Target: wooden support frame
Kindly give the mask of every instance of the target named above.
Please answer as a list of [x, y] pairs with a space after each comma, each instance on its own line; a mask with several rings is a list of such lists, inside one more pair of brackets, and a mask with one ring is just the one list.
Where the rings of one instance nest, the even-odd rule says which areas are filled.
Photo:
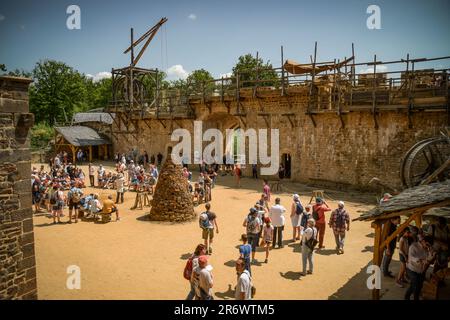
[[267, 113], [258, 113], [258, 116], [264, 117], [263, 118], [266, 124], [266, 127], [269, 128], [271, 127], [271, 114]]
[[[292, 130], [295, 126], [295, 120], [296, 116], [295, 113], [291, 113], [289, 114], [281, 114], [282, 116], [286, 116], [288, 119], [290, 123]], [[294, 119], [294, 121], [293, 121], [291, 117], [295, 118]]]
[[238, 115], [238, 116], [241, 122], [244, 126], [245, 130], [247, 128], [247, 124], [245, 120], [245, 115], [239, 114]]
[[[376, 221], [372, 223], [372, 228], [374, 228], [375, 237], [374, 238], [374, 250], [372, 263], [377, 266], [379, 267], [381, 266], [382, 254], [378, 249], [381, 241], [381, 237], [382, 227], [381, 223], [378, 221]], [[379, 300], [380, 296], [380, 289], [373, 289], [372, 292], [372, 299], [375, 300]]]
[[210, 115], [212, 112], [212, 101], [205, 101], [204, 103], [208, 109]]
[[157, 119], [161, 124], [164, 128], [165, 130], [167, 128], [162, 119]]

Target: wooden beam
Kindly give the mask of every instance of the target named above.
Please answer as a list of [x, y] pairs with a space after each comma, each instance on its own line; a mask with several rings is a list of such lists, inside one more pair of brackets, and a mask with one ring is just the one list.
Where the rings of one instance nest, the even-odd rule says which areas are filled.
[[[375, 230], [374, 231], [375, 235], [374, 240], [374, 244], [373, 259], [372, 264], [377, 266], [380, 267], [381, 265], [381, 260], [382, 258], [380, 250], [381, 227], [381, 224], [378, 222], [374, 222], [373, 221], [372, 226]], [[372, 299], [375, 300], [379, 300], [380, 296], [380, 290], [376, 288], [372, 290]]]
[[286, 116], [288, 119], [291, 125], [291, 128], [294, 128], [295, 127], [295, 123], [294, 122], [291, 118], [292, 117], [294, 117], [295, 120], [295, 114], [282, 114], [282, 116]]
[[380, 245], [380, 250], [383, 250], [385, 246], [386, 246], [393, 240], [404, 230], [408, 227], [410, 223], [423, 213], [424, 211], [420, 212], [418, 212], [412, 215], [402, 224], [390, 235], [385, 239], [383, 240], [382, 238], [382, 241]]
[[426, 185], [430, 183], [440, 174], [448, 168], [450, 167], [450, 156], [444, 163], [429, 176], [419, 184], [422, 185]]
[[164, 123], [161, 119], [157, 119], [161, 124], [164, 128], [165, 129], [166, 129], [166, 125]]

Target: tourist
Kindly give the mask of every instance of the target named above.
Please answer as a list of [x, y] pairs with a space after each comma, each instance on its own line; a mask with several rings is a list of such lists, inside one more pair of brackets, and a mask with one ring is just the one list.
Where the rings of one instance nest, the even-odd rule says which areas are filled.
[[35, 213], [39, 213], [43, 211], [40, 210], [40, 205], [42, 198], [41, 191], [40, 193], [40, 188], [41, 182], [40, 184], [40, 180], [36, 175], [36, 177], [32, 185], [32, 204], [34, 205], [35, 209]]
[[399, 241], [399, 253], [400, 267], [398, 275], [396, 281], [396, 285], [402, 288], [404, 287], [404, 283], [406, 283], [406, 263], [408, 259], [409, 246], [409, 242], [412, 234], [418, 234], [418, 228], [413, 226], [408, 226], [403, 233]]
[[319, 250], [326, 247], [323, 244], [326, 226], [325, 212], [330, 211], [332, 211], [331, 210], [328, 205], [321, 197], [317, 197], [316, 200], [316, 204], [312, 207], [313, 212], [312, 214], [315, 221], [316, 221], [315, 226], [318, 231], [319, 235], [319, 244], [318, 248]]
[[191, 282], [193, 283], [194, 288], [195, 292], [196, 300], [213, 300], [213, 295], [212, 291], [213, 283], [213, 276], [211, 271], [212, 267], [208, 266], [208, 257], [205, 255], [203, 255], [198, 258], [198, 266], [193, 269]]
[[300, 240], [300, 228], [301, 216], [303, 213], [304, 209], [302, 205], [298, 194], [294, 194], [293, 197], [293, 202], [291, 206], [291, 212], [290, 216], [293, 229], [293, 235], [292, 242], [295, 242], [296, 240]]
[[79, 149], [76, 156], [77, 159], [79, 164], [81, 165], [83, 160], [83, 151], [80, 149]]
[[134, 161], [132, 160], [130, 160], [127, 169], [128, 177], [127, 182], [128, 186], [130, 186], [133, 179], [135, 175], [135, 168]]
[[149, 156], [147, 152], [148, 151], [144, 151], [144, 165], [147, 166], [149, 162]]
[[203, 202], [204, 196], [204, 190], [202, 186], [197, 182], [194, 184], [194, 188], [193, 201], [196, 202], [198, 203], [196, 204], [200, 204]]
[[214, 228], [218, 234], [219, 232], [217, 221], [217, 217], [215, 213], [210, 211], [210, 203], [206, 203], [205, 206], [206, 211], [201, 214], [199, 220], [200, 226], [202, 230], [202, 237], [206, 247], [206, 251], [208, 255], [212, 254], [212, 246], [214, 235]]
[[102, 209], [102, 207], [100, 201], [98, 200], [99, 196], [98, 194], [94, 194], [93, 199], [91, 199], [88, 203], [89, 211], [89, 215], [95, 217], [99, 211], [100, 212]]
[[251, 262], [250, 258], [253, 252], [252, 247], [248, 242], [248, 238], [247, 234], [242, 234], [241, 236], [241, 240], [243, 244], [239, 246], [239, 251], [240, 257], [245, 263], [245, 269], [249, 271], [251, 275]]
[[308, 204], [305, 208], [305, 209], [300, 219], [300, 226], [301, 232], [307, 228], [307, 222], [309, 219], [313, 219], [312, 214], [312, 205]]
[[269, 210], [268, 198], [267, 194], [262, 193], [261, 197], [257, 202], [258, 205], [262, 206], [262, 207], [268, 214]]
[[95, 167], [91, 164], [93, 163], [89, 163], [88, 167], [89, 175], [90, 185], [91, 187], [95, 187], [95, 181], [94, 177], [95, 173]]
[[208, 171], [208, 175], [211, 181], [211, 188], [214, 188], [215, 186], [216, 181], [217, 177], [217, 173], [212, 166]]
[[428, 230], [429, 236], [431, 237], [433, 245], [433, 249], [436, 253], [436, 260], [434, 264], [433, 273], [435, 273], [442, 269], [446, 269], [448, 267], [449, 261], [450, 235], [450, 231], [445, 217], [438, 217], [437, 223], [433, 223]]
[[275, 205], [274, 205], [270, 208], [269, 215], [271, 220], [274, 227], [273, 234], [273, 249], [274, 247], [275, 249], [278, 244], [278, 248], [283, 248], [283, 244], [282, 240], [283, 240], [282, 234], [284, 229], [285, 221], [284, 213], [286, 212], [286, 209], [280, 204], [281, 200], [280, 198], [276, 198], [275, 201]]
[[[389, 277], [394, 278], [391, 271], [389, 271], [389, 267], [396, 247], [396, 238], [393, 238], [386, 247], [384, 253], [382, 261], [382, 268], [383, 274], [385, 277]], [[397, 226], [400, 222], [400, 217], [398, 216], [390, 219], [384, 226], [384, 228], [389, 228], [387, 232], [387, 238], [397, 230]]]
[[414, 300], [419, 300], [420, 293], [422, 289], [423, 283], [425, 279], [425, 272], [428, 267], [429, 263], [428, 248], [432, 240], [428, 237], [425, 237], [421, 234], [412, 236], [418, 241], [413, 242], [410, 246], [408, 251], [407, 272], [410, 283], [410, 285], [405, 294], [405, 300], [410, 300], [411, 294], [415, 295], [414, 296]]
[[54, 185], [53, 182], [50, 182], [46, 188], [45, 195], [45, 204], [48, 212], [51, 213], [52, 213], [53, 210], [52, 207], [51, 199], [55, 191]]
[[268, 263], [268, 260], [270, 247], [273, 241], [273, 232], [274, 228], [271, 223], [271, 219], [269, 217], [265, 217], [264, 222], [265, 224], [263, 228], [263, 238], [266, 255], [264, 263]]
[[349, 230], [350, 224], [350, 218], [348, 212], [344, 208], [344, 202], [339, 200], [338, 204], [338, 208], [333, 211], [330, 217], [329, 222], [329, 227], [333, 229], [335, 239], [336, 247], [337, 254], [344, 254], [344, 244], [346, 232], [350, 231]]
[[58, 187], [55, 183], [52, 188], [53, 190], [51, 194], [50, 199], [51, 211], [53, 219], [53, 223], [56, 224], [56, 218], [58, 221], [59, 224], [60, 222], [60, 216], [58, 210], [57, 204], [58, 196]]
[[108, 197], [107, 199], [103, 201], [103, 204], [102, 213], [106, 214], [110, 214], [110, 215], [115, 212], [116, 216], [116, 221], [120, 221], [119, 212], [118, 208], [117, 207], [114, 203], [112, 199], [113, 199], [112, 195], [108, 195]]
[[67, 196], [68, 200], [69, 212], [69, 223], [72, 223], [72, 212], [74, 209], [74, 213], [75, 223], [79, 222], [78, 221], [78, 214], [79, 204], [81, 197], [83, 194], [82, 190], [76, 187], [74, 182], [72, 182], [71, 187], [69, 191]]
[[266, 201], [269, 202], [270, 202], [271, 192], [271, 190], [267, 180], [265, 178], [263, 181], [263, 193], [266, 197]]
[[285, 169], [283, 165], [284, 164], [280, 164], [278, 173], [279, 177], [280, 180], [284, 179], [285, 175]]
[[381, 200], [380, 201], [380, 205], [387, 202], [388, 201], [392, 198], [392, 195], [388, 193], [384, 193], [384, 194]]
[[54, 194], [55, 200], [55, 204], [53, 209], [55, 212], [53, 219], [54, 220], [53, 223], [55, 223], [55, 214], [57, 218], [58, 219], [58, 223], [60, 223], [60, 218], [63, 214], [63, 210], [65, 202], [64, 188], [61, 186], [59, 186], [57, 191]]
[[237, 286], [236, 284], [235, 293], [235, 299], [238, 300], [251, 300], [252, 296], [252, 283], [251, 276], [250, 272], [246, 269], [245, 268], [245, 263], [242, 259], [238, 259], [236, 262], [236, 270], [238, 277]]
[[[313, 219], [309, 219], [307, 224], [307, 228], [303, 231], [302, 244], [302, 271], [301, 276], [305, 276], [313, 273], [313, 256], [314, 248], [317, 243], [317, 236], [318, 232], [315, 226], [316, 221]], [[309, 263], [309, 268], [307, 272], [307, 262]]]
[[257, 164], [252, 164], [252, 178], [254, 179], [258, 179], [258, 174], [257, 170], [258, 172]]
[[187, 296], [186, 300], [190, 300], [194, 299], [195, 295], [195, 289], [193, 283], [191, 282], [193, 270], [198, 267], [198, 259], [200, 256], [204, 256], [206, 253], [206, 248], [204, 244], [198, 244], [194, 252], [188, 260], [185, 266], [183, 273], [184, 278], [190, 281], [190, 291]]
[[105, 170], [102, 165], [101, 163], [97, 171], [98, 177], [97, 175], [98, 182], [98, 186], [101, 188], [103, 188], [104, 184], [105, 174]]
[[252, 250], [252, 260], [253, 264], [256, 260], [255, 259], [256, 247], [258, 246], [260, 233], [261, 221], [258, 217], [258, 210], [254, 208], [250, 208], [250, 211], [243, 223], [243, 226], [247, 228], [246, 229], [249, 245], [250, 243]]
[[161, 166], [163, 158], [163, 155], [159, 152], [157, 155], [157, 162], [158, 166]]
[[124, 190], [125, 192], [124, 183], [124, 177], [122, 173], [119, 173], [117, 177], [117, 179], [115, 179], [116, 189], [117, 190], [116, 201], [115, 203], [118, 204], [119, 202], [119, 197], [120, 199], [122, 204], [124, 201]]
[[236, 185], [239, 189], [241, 186], [241, 182], [242, 172], [241, 168], [239, 164], [235, 165], [235, 167], [234, 172], [236, 181]]
[[212, 190], [211, 192], [212, 186], [212, 181], [208, 174], [205, 172], [206, 173], [202, 173], [204, 179], [205, 193], [205, 200], [206, 202], [210, 202], [212, 199]]

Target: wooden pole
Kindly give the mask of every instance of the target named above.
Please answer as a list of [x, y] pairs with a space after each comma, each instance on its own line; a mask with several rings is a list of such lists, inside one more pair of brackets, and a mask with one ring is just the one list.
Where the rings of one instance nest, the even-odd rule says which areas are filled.
[[89, 149], [89, 162], [92, 162], [92, 147], [90, 144]]
[[[381, 265], [381, 254], [379, 244], [380, 246], [381, 232], [381, 226], [379, 222], [374, 222], [373, 221], [372, 226], [374, 229], [375, 235], [374, 239], [373, 260], [372, 264], [377, 266], [380, 267]], [[380, 290], [375, 288], [372, 291], [372, 299], [375, 300], [379, 300], [380, 296]]]
[[283, 46], [281, 46], [281, 65], [282, 71], [281, 88], [281, 95], [284, 96], [285, 92], [285, 81], [284, 76], [285, 78], [284, 67], [284, 59]]

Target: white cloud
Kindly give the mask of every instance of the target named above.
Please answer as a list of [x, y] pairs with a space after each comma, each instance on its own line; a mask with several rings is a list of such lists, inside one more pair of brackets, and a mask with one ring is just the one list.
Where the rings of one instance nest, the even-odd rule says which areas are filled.
[[0, 21], [2, 21], [6, 19], [6, 17], [4, 15], [0, 14]]
[[[377, 73], [381, 73], [388, 72], [388, 67], [384, 65], [377, 65], [376, 70]], [[366, 69], [363, 69], [359, 72], [362, 74], [370, 74], [374, 72], [374, 68], [372, 67], [370, 67]]]
[[190, 20], [196, 20], [197, 18], [196, 14], [191, 13], [188, 17]]
[[167, 69], [167, 74], [168, 78], [172, 80], [185, 79], [188, 77], [189, 73], [184, 69], [182, 65], [176, 64], [178, 65], [174, 65]]
[[97, 82], [103, 79], [107, 78], [111, 78], [111, 76], [112, 76], [110, 72], [102, 71], [104, 72], [100, 72], [94, 75], [90, 74], [86, 74], [86, 77], [91, 78], [92, 78], [93, 82]]

